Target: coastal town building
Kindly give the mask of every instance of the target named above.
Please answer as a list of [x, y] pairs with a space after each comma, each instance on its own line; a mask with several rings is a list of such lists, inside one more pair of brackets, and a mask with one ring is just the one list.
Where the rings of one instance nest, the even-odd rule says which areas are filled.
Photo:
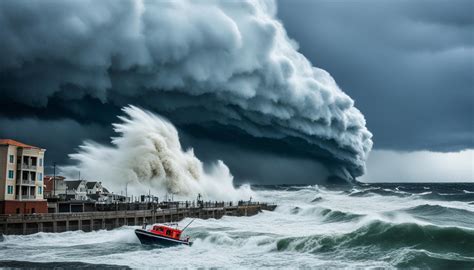
[[101, 182], [93, 181], [86, 183], [87, 190], [87, 194], [102, 194], [103, 192], [103, 187]]
[[44, 183], [43, 179], [44, 171], [44, 154], [46, 150], [42, 148], [25, 144], [11, 139], [0, 139], [0, 214], [20, 214], [43, 213], [47, 213], [47, 204], [44, 198]]
[[125, 201], [124, 196], [111, 193], [104, 187], [100, 181], [74, 180], [68, 180], [63, 176], [56, 176], [56, 181], [53, 181], [54, 176], [44, 176], [45, 188], [44, 190], [45, 194], [45, 198], [50, 198], [49, 208], [54, 208], [53, 204], [57, 202], [74, 201], [94, 201], [100, 203], [112, 203]]
[[45, 186], [44, 193], [45, 198], [51, 198], [56, 197], [56, 198], [60, 197], [60, 195], [64, 194], [65, 196], [67, 187], [65, 183], [65, 179], [67, 179], [63, 176], [45, 176], [44, 178], [44, 182]]
[[73, 200], [87, 200], [87, 181], [83, 180], [67, 180], [69, 181], [64, 181], [67, 187], [66, 192], [66, 199]]

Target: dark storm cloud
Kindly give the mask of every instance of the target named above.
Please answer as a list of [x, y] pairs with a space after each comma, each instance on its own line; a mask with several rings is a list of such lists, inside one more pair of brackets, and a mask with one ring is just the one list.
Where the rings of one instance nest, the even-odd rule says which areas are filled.
[[230, 137], [242, 142], [238, 144], [228, 144], [225, 140], [219, 139], [223, 134], [217, 138], [200, 132], [192, 132], [193, 135], [183, 130], [180, 134], [180, 139], [185, 148], [192, 147], [197, 157], [208, 164], [211, 164], [217, 160], [224, 160], [226, 165], [230, 168], [238, 183], [281, 184], [287, 184], [322, 183], [326, 182], [331, 174], [331, 168], [328, 169], [327, 164], [323, 165], [309, 155], [299, 155], [292, 153], [290, 147], [282, 148], [284, 152], [272, 151], [265, 146], [265, 142], [269, 146], [274, 144], [261, 140], [259, 147], [253, 140], [241, 141], [245, 138], [241, 134]]
[[[136, 104], [168, 116], [179, 128], [192, 133], [197, 130], [211, 134], [218, 140], [239, 146], [244, 140], [247, 148], [257, 148], [272, 152], [276, 149], [291, 149], [294, 155], [321, 160], [326, 163], [348, 169], [354, 177], [363, 174], [366, 157], [372, 146], [371, 134], [365, 127], [365, 118], [353, 105], [352, 99], [343, 92], [328, 73], [311, 65], [294, 47], [283, 27], [275, 18], [275, 7], [272, 1], [228, 2], [93, 1], [0, 1], [0, 82], [2, 94], [0, 113], [8, 118], [29, 117], [33, 115], [42, 119], [70, 119], [85, 125], [103, 125], [114, 120], [114, 115], [123, 105]], [[243, 135], [236, 140], [229, 140], [229, 133]], [[0, 130], [0, 135], [8, 133]]]
[[333, 75], [340, 86], [354, 98], [357, 105], [367, 118], [368, 126], [374, 134], [374, 141], [376, 148], [399, 150], [457, 151], [474, 147], [474, 33], [474, 1], [355, 1], [351, 2], [331, 1], [298, 1], [279, 1], [278, 17], [282, 20], [289, 36], [299, 43], [301, 52], [315, 65], [323, 67]]
[[12, 119], [0, 117], [0, 137], [5, 138], [11, 138], [37, 146], [46, 149], [45, 157], [47, 173], [50, 173], [53, 162], [57, 162], [59, 164], [63, 164], [67, 163], [66, 154], [69, 153], [86, 139], [93, 140], [99, 142], [105, 142], [109, 140], [112, 130], [109, 126], [105, 127], [97, 124], [81, 124], [73, 120], [68, 119], [48, 120], [44, 120], [36, 118], [32, 118]]

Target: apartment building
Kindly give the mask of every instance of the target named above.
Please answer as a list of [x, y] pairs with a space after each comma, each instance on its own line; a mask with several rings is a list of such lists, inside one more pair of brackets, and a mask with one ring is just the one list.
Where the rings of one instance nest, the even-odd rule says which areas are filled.
[[47, 203], [43, 196], [44, 190], [44, 183], [43, 179], [44, 171], [44, 154], [46, 150], [39, 147], [29, 145], [10, 139], [0, 139], [0, 214], [22, 214], [43, 213], [47, 213]]

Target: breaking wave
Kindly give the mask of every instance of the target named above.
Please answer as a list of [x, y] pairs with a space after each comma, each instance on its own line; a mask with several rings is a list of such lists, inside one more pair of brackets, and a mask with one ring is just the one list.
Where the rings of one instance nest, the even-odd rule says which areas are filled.
[[[277, 251], [290, 251], [314, 253], [318, 254], [325, 253], [332, 253], [336, 255], [342, 250], [346, 251], [353, 249], [360, 251], [366, 247], [370, 248], [370, 252], [379, 254], [387, 252], [397, 251], [404, 247], [415, 247], [423, 252], [418, 252], [418, 256], [424, 257], [428, 254], [437, 254], [456, 253], [448, 260], [454, 260], [468, 264], [473, 265], [474, 261], [474, 230], [463, 229], [456, 227], [439, 227], [431, 225], [422, 225], [414, 223], [408, 223], [396, 224], [380, 221], [374, 221], [361, 227], [356, 230], [345, 234], [325, 235], [317, 235], [301, 237], [294, 237], [281, 239], [277, 241]], [[407, 255], [403, 260], [396, 262], [396, 265], [404, 266], [411, 265], [410, 261], [421, 260]], [[360, 252], [349, 253], [344, 255], [355, 259], [361, 259], [368, 255]], [[438, 258], [431, 260], [435, 262], [442, 259]], [[430, 260], [425, 262], [430, 265]]]
[[359, 220], [363, 215], [346, 212], [325, 208], [317, 207], [312, 207], [305, 209], [298, 207], [294, 207], [288, 212], [291, 214], [305, 216], [319, 216], [323, 222], [331, 223], [332, 222], [346, 222]]
[[218, 161], [205, 170], [203, 163], [193, 154], [193, 149], [183, 150], [180, 143], [178, 133], [174, 126], [164, 118], [134, 106], [129, 106], [122, 109], [126, 116], [119, 116], [121, 123], [113, 124], [114, 130], [119, 136], [112, 139], [112, 147], [92, 142], [87, 142], [80, 146], [78, 152], [69, 156], [78, 164], [59, 168], [66, 175], [76, 175], [78, 169], [86, 179], [97, 179], [115, 191], [122, 190], [127, 184], [131, 194], [147, 194], [149, 189], [158, 194], [170, 193], [193, 198], [199, 193], [207, 199], [230, 200], [247, 199], [253, 194], [249, 186], [245, 185], [237, 189], [233, 184], [233, 177], [228, 168], [222, 161]]

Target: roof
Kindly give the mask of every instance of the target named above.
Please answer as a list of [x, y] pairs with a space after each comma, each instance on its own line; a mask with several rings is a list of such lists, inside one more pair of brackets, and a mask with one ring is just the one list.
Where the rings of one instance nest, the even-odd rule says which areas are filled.
[[87, 182], [86, 185], [87, 189], [91, 189], [94, 188], [97, 183], [98, 182], [95, 181], [91, 182]]
[[[52, 180], [54, 176], [46, 175], [48, 176], [44, 176], [44, 178], [47, 182], [48, 181]], [[64, 176], [56, 175], [55, 178], [56, 176], [56, 180], [64, 180], [65, 178]]]
[[67, 188], [68, 189], [77, 189], [79, 186], [83, 181], [84, 180], [71, 180], [67, 181], [64, 181], [65, 184], [66, 182]]
[[11, 139], [0, 139], [0, 145], [11, 145], [21, 147], [27, 148], [31, 148], [42, 149], [42, 148], [25, 144]]
[[108, 191], [109, 190], [104, 187], [102, 189], [103, 194], [104, 193], [111, 193]]

